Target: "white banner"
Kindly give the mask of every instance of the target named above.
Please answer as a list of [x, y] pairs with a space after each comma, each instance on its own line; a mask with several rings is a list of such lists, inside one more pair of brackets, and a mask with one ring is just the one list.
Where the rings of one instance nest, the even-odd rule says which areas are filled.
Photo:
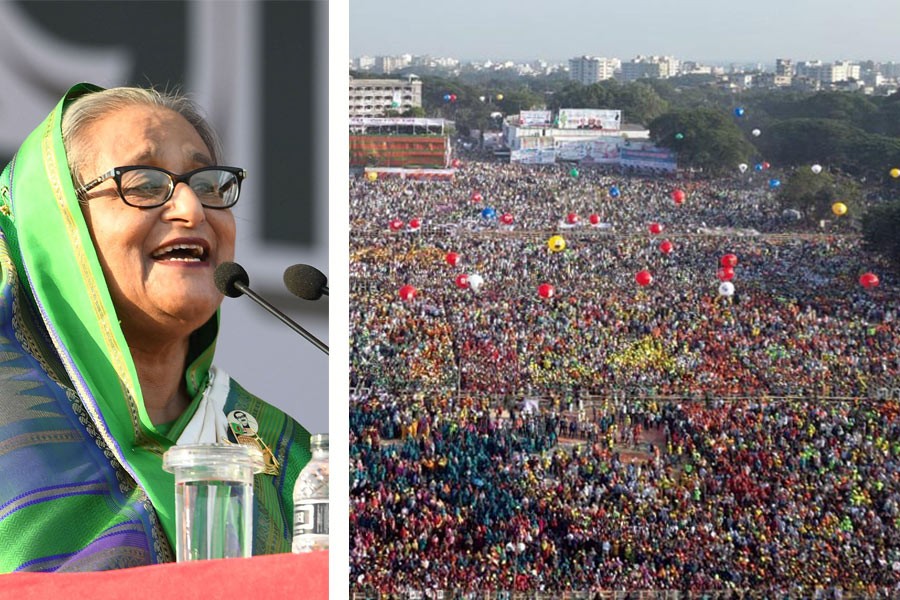
[[510, 154], [510, 162], [514, 162], [524, 164], [551, 164], [555, 163], [556, 157], [556, 151], [551, 148], [532, 148], [528, 149], [513, 150]]
[[443, 127], [446, 123], [445, 119], [425, 118], [399, 117], [386, 118], [364, 117], [350, 117], [350, 127], [359, 126], [365, 127], [368, 126], [374, 127], [385, 126], [405, 126], [428, 127]]
[[591, 129], [617, 131], [620, 129], [621, 116], [621, 110], [597, 109], [560, 109], [559, 114], [558, 125], [560, 129]]
[[521, 111], [519, 115], [519, 125], [524, 127], [535, 126], [547, 126], [551, 125], [553, 121], [551, 111], [547, 110], [532, 110], [530, 111]]

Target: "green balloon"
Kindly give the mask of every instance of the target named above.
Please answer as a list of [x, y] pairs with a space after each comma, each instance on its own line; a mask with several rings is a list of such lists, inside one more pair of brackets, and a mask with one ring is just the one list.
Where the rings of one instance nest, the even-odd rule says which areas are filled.
[[676, 133], [675, 135], [675, 139], [678, 140], [682, 140], [684, 137], [685, 136], [681, 133]]

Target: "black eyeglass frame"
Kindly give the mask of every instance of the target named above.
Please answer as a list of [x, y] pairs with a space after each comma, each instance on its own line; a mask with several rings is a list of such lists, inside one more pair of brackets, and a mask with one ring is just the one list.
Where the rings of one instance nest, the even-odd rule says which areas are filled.
[[[240, 196], [241, 184], [248, 174], [243, 168], [216, 165], [201, 167], [180, 175], [159, 167], [147, 165], [132, 165], [128, 166], [115, 167], [83, 185], [76, 190], [76, 195], [83, 199], [85, 193], [110, 179], [114, 180], [116, 184], [116, 190], [120, 198], [125, 204], [137, 208], [145, 209], [156, 208], [163, 205], [171, 199], [174, 194], [175, 188], [179, 183], [184, 183], [190, 187], [189, 180], [192, 176], [200, 172], [215, 170], [228, 172], [236, 177], [238, 189], [234, 202], [228, 205], [207, 205], [201, 200], [202, 207], [213, 209], [227, 209], [235, 206]], [[168, 176], [170, 181], [169, 191], [164, 200], [156, 204], [148, 205], [136, 205], [127, 201], [121, 187], [121, 178], [123, 174], [131, 171], [147, 169], [163, 173]]]

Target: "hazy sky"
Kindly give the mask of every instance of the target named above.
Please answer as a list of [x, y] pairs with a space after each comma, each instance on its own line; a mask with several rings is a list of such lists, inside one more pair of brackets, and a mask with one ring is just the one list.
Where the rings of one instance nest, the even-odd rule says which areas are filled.
[[349, 0], [350, 57], [413, 54], [470, 59], [501, 59], [522, 60], [540, 58], [554, 62], [585, 54], [601, 57], [632, 58], [638, 54], [675, 56], [679, 60], [755, 62], [770, 63], [781, 57], [797, 60], [872, 60], [900, 62], [900, 0], [462, 0]]

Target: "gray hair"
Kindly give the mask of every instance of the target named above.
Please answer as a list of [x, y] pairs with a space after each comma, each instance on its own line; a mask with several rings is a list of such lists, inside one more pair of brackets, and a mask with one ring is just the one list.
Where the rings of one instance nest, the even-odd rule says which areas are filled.
[[89, 141], [83, 133], [90, 125], [108, 114], [130, 106], [143, 105], [168, 109], [180, 114], [193, 126], [207, 147], [214, 163], [218, 164], [221, 154], [221, 145], [217, 135], [201, 112], [197, 104], [183, 94], [176, 92], [161, 92], [157, 90], [134, 87], [116, 87], [80, 96], [69, 104], [64, 112], [61, 122], [63, 142], [72, 176], [76, 186], [80, 185], [84, 182], [81, 171], [89, 157]]

